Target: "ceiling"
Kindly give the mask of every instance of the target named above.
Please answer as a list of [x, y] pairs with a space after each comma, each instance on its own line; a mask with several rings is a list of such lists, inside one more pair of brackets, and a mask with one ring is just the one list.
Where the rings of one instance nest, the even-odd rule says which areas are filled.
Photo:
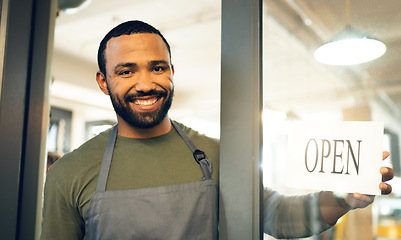
[[[401, 118], [401, 1], [397, 0], [350, 0], [350, 22], [354, 28], [382, 41], [387, 45], [387, 51], [381, 58], [368, 63], [346, 67], [334, 67], [318, 63], [312, 58], [313, 52], [319, 45], [329, 40], [344, 29], [346, 24], [345, 2], [324, 0], [264, 0], [263, 51], [264, 99], [266, 107], [298, 115], [305, 113], [332, 111], [365, 104], [373, 100], [377, 102], [394, 118]], [[220, 66], [221, 0], [199, 0], [190, 2], [183, 0], [92, 0], [88, 6], [73, 15], [61, 12], [56, 21], [52, 96], [54, 104], [67, 107], [80, 106], [95, 106], [102, 110], [112, 112], [108, 99], [97, 88], [95, 81], [97, 47], [102, 37], [113, 27], [123, 21], [137, 19], [150, 23], [161, 31], [169, 42], [172, 49], [172, 60], [175, 67], [175, 99], [172, 111], [173, 116], [184, 122], [196, 119], [219, 124]], [[93, 117], [97, 114], [89, 114]]]
[[[321, 73], [316, 80], [310, 82], [309, 87], [314, 88], [315, 84], [339, 84], [328, 89], [315, 91], [315, 94], [307, 94], [303, 97], [295, 93], [294, 98], [298, 100], [303, 99], [310, 102], [332, 97], [338, 99], [335, 101], [329, 100], [333, 103], [350, 98], [350, 104], [362, 104], [366, 101], [373, 99], [380, 101], [387, 106], [394, 116], [400, 117], [401, 95], [401, 70], [399, 66], [401, 54], [401, 29], [399, 24], [401, 20], [401, 2], [396, 0], [385, 1], [363, 0], [350, 0], [349, 17], [351, 26], [357, 30], [384, 42], [387, 47], [386, 53], [380, 58], [367, 63], [347, 67], [329, 66], [316, 63], [305, 65], [305, 61], [297, 62], [298, 69], [312, 68], [316, 71], [325, 71], [323, 80]], [[345, 1], [297, 0], [267, 0], [265, 13], [280, 24], [303, 45], [307, 57], [310, 61], [314, 50], [323, 43], [328, 41], [345, 28], [347, 21]], [[334, 77], [334, 83], [327, 80]]]

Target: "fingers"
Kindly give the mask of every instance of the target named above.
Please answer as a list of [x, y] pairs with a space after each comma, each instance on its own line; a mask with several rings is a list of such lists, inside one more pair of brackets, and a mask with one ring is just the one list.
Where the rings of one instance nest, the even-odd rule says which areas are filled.
[[375, 197], [374, 195], [368, 195], [356, 193], [353, 194], [348, 196], [346, 200], [347, 203], [354, 208], [363, 208], [367, 206], [373, 202]]
[[356, 199], [363, 202], [368, 203], [372, 203], [375, 197], [374, 195], [369, 195], [357, 193], [355, 193], [354, 192], [353, 197]]
[[386, 183], [382, 182], [381, 184], [380, 182], [380, 186], [379, 184], [381, 191], [382, 195], [387, 195], [391, 193], [392, 191], [392, 189], [391, 185], [390, 185]]
[[383, 151], [382, 160], [383, 158], [383, 160], [387, 158], [390, 154], [388, 151]]
[[[382, 195], [387, 195], [391, 193], [392, 191], [392, 186], [384, 182], [391, 180], [394, 176], [394, 172], [392, 168], [390, 167], [381, 167], [380, 170], [380, 172], [382, 176], [382, 181], [379, 186], [381, 190]], [[383, 151], [383, 156], [382, 154], [383, 160], [387, 158], [390, 154], [389, 152], [385, 151]]]
[[382, 176], [382, 181], [385, 182], [390, 180], [393, 179], [394, 175], [393, 169], [388, 167], [381, 167], [380, 170], [380, 172]]

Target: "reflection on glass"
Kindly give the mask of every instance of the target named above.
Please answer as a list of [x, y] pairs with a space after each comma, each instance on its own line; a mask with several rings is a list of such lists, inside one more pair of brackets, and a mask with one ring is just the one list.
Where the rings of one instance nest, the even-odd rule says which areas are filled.
[[[331, 66], [317, 62], [314, 58], [314, 51], [344, 29], [346, 16], [344, 5], [337, 1], [298, 0], [294, 1], [264, 1], [263, 48], [264, 104], [263, 122], [264, 136], [263, 159], [264, 185], [287, 195], [295, 195], [308, 193], [304, 190], [287, 188], [285, 184], [288, 133], [287, 122], [297, 120], [350, 121], [379, 121], [384, 122], [386, 134], [384, 138], [383, 149], [391, 152], [391, 157], [386, 163], [399, 170], [400, 160], [398, 136], [401, 132], [400, 122], [401, 116], [401, 70], [398, 66], [400, 61], [401, 45], [396, 43], [401, 41], [398, 23], [401, 19], [401, 15], [397, 13], [401, 7], [401, 3], [397, 1], [382, 2], [379, 9], [374, 1], [352, 0], [350, 7], [350, 18], [353, 27], [382, 41], [387, 47], [386, 53], [378, 59], [365, 63], [348, 66]], [[400, 223], [396, 220], [398, 209], [386, 207], [386, 199], [401, 206], [401, 190], [396, 188], [400, 178], [396, 177], [393, 181], [393, 193], [389, 196], [378, 196], [372, 206], [354, 213], [349, 213], [340, 219], [335, 227], [321, 235], [310, 239], [401, 239]], [[275, 239], [267, 235], [265, 239]]]
[[5, 36], [7, 28], [6, 21], [7, 23], [7, 16], [8, 4], [8, 0], [2, 0], [0, 3], [0, 101], [1, 99], [2, 82], [3, 74], [4, 59], [5, 41]]

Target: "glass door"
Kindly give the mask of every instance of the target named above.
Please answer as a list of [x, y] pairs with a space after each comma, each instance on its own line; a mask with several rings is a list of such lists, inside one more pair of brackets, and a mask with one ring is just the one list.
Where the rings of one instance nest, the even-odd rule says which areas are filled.
[[[398, 137], [401, 132], [400, 122], [401, 110], [401, 69], [399, 65], [401, 53], [401, 32], [399, 26], [401, 5], [400, 1], [390, 1], [380, 2], [372, 0], [330, 1], [310, 0], [268, 0], [264, 1], [263, 45], [264, 105], [263, 117], [264, 139], [263, 160], [264, 186], [271, 188], [285, 195], [297, 195], [312, 192], [314, 190], [295, 189], [286, 187], [286, 165], [288, 153], [288, 123], [296, 120], [331, 121], [379, 121], [384, 123], [385, 132], [383, 150], [390, 151], [392, 156], [384, 163], [393, 166], [396, 175], [393, 186], [397, 186], [399, 179], [400, 154]], [[401, 192], [395, 187], [391, 196], [378, 196], [372, 205], [364, 209], [350, 212], [340, 219], [335, 227], [324, 233], [310, 239], [401, 239], [401, 225], [399, 219], [399, 209]], [[359, 63], [348, 62], [350, 56], [339, 62], [323, 62], [315, 57], [317, 48], [344, 35], [351, 27], [354, 35], [365, 35], [365, 38], [379, 40], [386, 46], [386, 51], [377, 59]], [[356, 45], [347, 52], [351, 52], [362, 46]], [[372, 47], [357, 55], [365, 55]], [[275, 239], [267, 235], [265, 239]]]

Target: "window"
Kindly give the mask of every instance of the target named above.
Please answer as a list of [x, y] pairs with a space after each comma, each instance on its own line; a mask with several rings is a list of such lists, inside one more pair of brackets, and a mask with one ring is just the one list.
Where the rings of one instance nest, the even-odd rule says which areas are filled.
[[[401, 37], [396, 22], [401, 21], [401, 16], [395, 12], [401, 7], [399, 2], [382, 2], [378, 8], [376, 1], [357, 0], [345, 1], [322, 1], [299, 0], [295, 1], [264, 1], [264, 42], [263, 49], [264, 103], [264, 184], [288, 195], [306, 193], [302, 189], [286, 189], [284, 176], [286, 157], [288, 132], [286, 127], [288, 122], [293, 120], [368, 121], [381, 121], [385, 124], [384, 150], [390, 150], [392, 155], [388, 161], [393, 167], [397, 175], [399, 175], [400, 164], [398, 136], [401, 132], [399, 115], [401, 109], [399, 76], [401, 72], [397, 65], [401, 50], [400, 45], [395, 44]], [[314, 51], [321, 45], [330, 41], [345, 29], [348, 23], [355, 29], [383, 42], [387, 45], [387, 52], [378, 59], [355, 65], [329, 65], [318, 62], [314, 57]], [[347, 214], [332, 231], [324, 233], [326, 239], [340, 239], [344, 236], [358, 236], [358, 239], [401, 239], [401, 234], [398, 230], [400, 225], [397, 221], [385, 221], [389, 215], [383, 214], [387, 200], [400, 203], [396, 188], [392, 196], [378, 197], [372, 207], [363, 209], [363, 214]], [[391, 211], [394, 217], [399, 212], [395, 207]]]

